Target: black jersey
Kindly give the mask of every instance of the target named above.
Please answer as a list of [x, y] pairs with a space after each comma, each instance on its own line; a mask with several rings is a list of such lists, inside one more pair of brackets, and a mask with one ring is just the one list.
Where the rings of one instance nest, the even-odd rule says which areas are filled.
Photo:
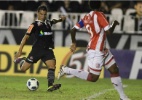
[[35, 38], [34, 39], [33, 47], [42, 48], [54, 48], [53, 33], [51, 27], [53, 23], [52, 21], [46, 20], [44, 21], [46, 22], [44, 22], [37, 20], [35, 22], [30, 25], [26, 33], [28, 35], [34, 35]]

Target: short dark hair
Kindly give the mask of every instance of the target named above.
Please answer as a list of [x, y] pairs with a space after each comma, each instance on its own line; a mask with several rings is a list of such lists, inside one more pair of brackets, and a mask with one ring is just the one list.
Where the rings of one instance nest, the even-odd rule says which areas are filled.
[[137, 5], [138, 3], [142, 3], [142, 1], [134, 1], [134, 5]]
[[37, 10], [39, 13], [40, 10], [47, 11], [47, 6], [43, 5], [40, 5]]
[[88, 4], [91, 10], [92, 8], [92, 10], [99, 9], [101, 6], [101, 1], [99, 0], [89, 0], [88, 3]]

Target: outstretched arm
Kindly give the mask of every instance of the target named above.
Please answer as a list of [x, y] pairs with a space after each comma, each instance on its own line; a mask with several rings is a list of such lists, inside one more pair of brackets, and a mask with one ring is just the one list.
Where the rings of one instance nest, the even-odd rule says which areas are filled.
[[53, 24], [57, 24], [56, 23], [64, 21], [66, 18], [66, 16], [62, 16], [58, 19], [54, 19], [52, 20]]
[[32, 33], [35, 31], [34, 24], [31, 24], [27, 30], [27, 31], [20, 44], [19, 50], [18, 51], [15, 55], [15, 59], [16, 59], [21, 56], [23, 48], [24, 48], [24, 46]]
[[23, 48], [25, 44], [29, 37], [29, 35], [25, 35], [22, 40], [18, 51], [15, 55], [15, 59], [16, 59], [21, 56]]
[[112, 34], [116, 26], [120, 24], [119, 23], [116, 19], [112, 24], [110, 28], [108, 28], [110, 29], [105, 32], [108, 34]]
[[75, 28], [71, 29], [70, 34], [71, 32], [71, 37], [72, 43], [70, 47], [70, 51], [73, 52], [76, 50], [76, 37], [75, 39], [77, 29], [74, 27]]

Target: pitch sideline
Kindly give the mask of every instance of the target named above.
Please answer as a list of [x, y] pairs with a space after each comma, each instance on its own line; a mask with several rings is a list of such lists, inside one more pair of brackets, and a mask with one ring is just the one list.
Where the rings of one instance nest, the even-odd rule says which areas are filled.
[[[104, 94], [109, 91], [115, 90], [115, 88], [111, 89], [106, 89], [97, 93], [95, 93], [95, 94], [88, 97], [81, 99], [84, 100], [89, 100], [94, 99], [98, 97], [103, 94]], [[123, 85], [124, 89], [125, 88], [129, 85]]]

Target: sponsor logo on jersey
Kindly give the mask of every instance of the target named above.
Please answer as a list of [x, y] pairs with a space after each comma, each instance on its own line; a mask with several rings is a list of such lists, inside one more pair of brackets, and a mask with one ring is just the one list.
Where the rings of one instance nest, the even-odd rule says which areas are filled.
[[41, 29], [39, 36], [48, 35], [52, 35], [54, 33], [52, 32], [43, 32]]

